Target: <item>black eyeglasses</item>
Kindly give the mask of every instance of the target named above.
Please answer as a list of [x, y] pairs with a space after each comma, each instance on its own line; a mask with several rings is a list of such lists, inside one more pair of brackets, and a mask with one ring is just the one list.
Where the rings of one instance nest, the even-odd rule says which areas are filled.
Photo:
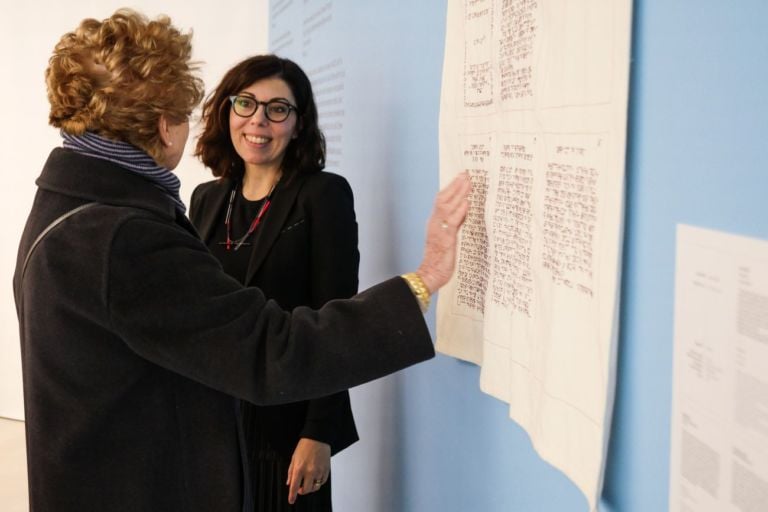
[[287, 100], [276, 99], [265, 102], [259, 101], [252, 97], [240, 95], [234, 95], [229, 97], [234, 113], [241, 117], [251, 117], [258, 109], [259, 105], [263, 105], [265, 108], [264, 112], [267, 120], [278, 123], [286, 120], [292, 111], [297, 111], [297, 108], [286, 101]]

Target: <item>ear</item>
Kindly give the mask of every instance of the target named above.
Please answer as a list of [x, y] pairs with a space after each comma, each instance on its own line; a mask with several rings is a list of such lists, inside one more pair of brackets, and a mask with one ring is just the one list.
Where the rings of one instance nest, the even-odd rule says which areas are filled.
[[163, 146], [168, 147], [172, 146], [172, 141], [170, 133], [170, 124], [168, 118], [162, 113], [158, 121], [158, 133]]

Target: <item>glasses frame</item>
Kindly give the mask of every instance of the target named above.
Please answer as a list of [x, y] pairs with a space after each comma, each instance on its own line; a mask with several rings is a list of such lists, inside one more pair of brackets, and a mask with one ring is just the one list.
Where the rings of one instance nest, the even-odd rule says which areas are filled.
[[[290, 116], [291, 111], [299, 113], [297, 107], [291, 104], [287, 100], [281, 99], [275, 99], [267, 101], [260, 101], [248, 95], [232, 95], [228, 97], [231, 104], [232, 111], [239, 117], [248, 118], [253, 116], [258, 110], [260, 105], [264, 105], [264, 114], [267, 119], [272, 122], [279, 123], [285, 122]], [[235, 106], [236, 101], [240, 98], [246, 98], [250, 101], [254, 102], [256, 106], [251, 114], [246, 115], [240, 114]], [[273, 104], [278, 104], [288, 108], [288, 112], [284, 118], [279, 120], [276, 120], [269, 116], [269, 105]]]

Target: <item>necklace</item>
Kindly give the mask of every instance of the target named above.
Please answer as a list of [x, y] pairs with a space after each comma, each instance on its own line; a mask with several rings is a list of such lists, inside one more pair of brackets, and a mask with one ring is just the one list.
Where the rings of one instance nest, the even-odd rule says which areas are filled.
[[237, 250], [244, 245], [250, 245], [245, 242], [258, 227], [271, 204], [273, 195], [276, 187], [279, 182], [279, 178], [273, 184], [269, 192], [255, 217], [251, 222], [247, 231], [243, 236], [236, 240], [231, 239], [231, 219], [234, 202], [238, 188], [238, 183], [235, 184], [230, 194], [227, 211], [225, 216], [226, 238], [226, 242], [219, 242], [219, 245], [225, 245], [227, 251], [232, 250]]

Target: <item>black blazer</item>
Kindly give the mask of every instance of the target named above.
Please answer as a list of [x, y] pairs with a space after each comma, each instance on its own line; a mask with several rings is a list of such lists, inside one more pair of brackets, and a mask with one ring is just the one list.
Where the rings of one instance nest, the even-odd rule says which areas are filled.
[[[258, 287], [270, 298], [276, 300], [284, 310], [306, 305], [316, 310], [332, 299], [352, 297], [357, 291], [358, 282], [359, 253], [357, 248], [358, 236], [351, 188], [343, 177], [327, 172], [320, 172], [309, 175], [296, 175], [277, 186], [270, 208], [253, 237], [245, 285]], [[358, 440], [347, 390], [330, 396], [303, 402], [259, 408], [254, 412], [263, 430], [277, 449], [289, 459], [299, 438], [304, 437], [328, 443], [333, 455]], [[202, 184], [195, 189], [191, 199], [190, 218], [206, 244], [210, 246], [220, 241], [212, 239], [215, 225], [223, 222], [233, 182], [227, 178]]]

